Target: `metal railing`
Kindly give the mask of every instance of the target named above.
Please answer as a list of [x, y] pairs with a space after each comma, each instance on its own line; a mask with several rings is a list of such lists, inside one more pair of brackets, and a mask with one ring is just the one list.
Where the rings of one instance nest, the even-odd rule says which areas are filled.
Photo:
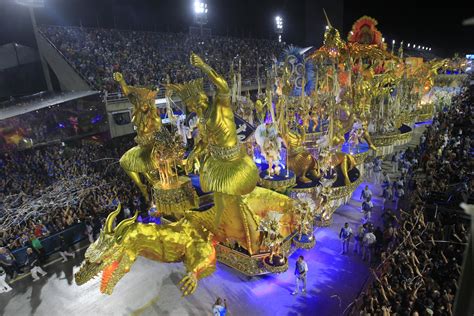
[[[120, 92], [105, 92], [105, 99], [107, 104], [111, 103], [122, 102], [128, 99]], [[257, 88], [258, 82], [257, 78], [251, 78], [249, 79], [242, 80], [242, 91], [252, 90]], [[212, 93], [213, 89], [212, 85], [208, 82], [204, 84], [204, 90], [208, 93]], [[161, 88], [157, 94], [156, 99], [160, 99], [165, 98], [165, 90]], [[260, 83], [265, 82], [266, 79], [260, 77]]]
[[[50, 255], [60, 250], [60, 240], [59, 236], [63, 235], [65, 241], [68, 246], [72, 246], [77, 243], [81, 241], [87, 237], [85, 233], [85, 223], [81, 222], [62, 231], [51, 235], [41, 239], [41, 243], [45, 251], [45, 255]], [[24, 266], [27, 260], [27, 248], [33, 248], [30, 246], [26, 246], [12, 251], [13, 256], [14, 255], [19, 266]]]

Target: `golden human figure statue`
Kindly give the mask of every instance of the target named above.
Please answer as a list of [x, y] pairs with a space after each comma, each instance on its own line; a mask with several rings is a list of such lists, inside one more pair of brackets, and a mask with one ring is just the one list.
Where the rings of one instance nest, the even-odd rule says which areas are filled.
[[313, 131], [311, 132], [315, 132], [317, 128], [319, 123], [318, 120], [318, 116], [314, 113], [311, 111], [306, 111], [308, 112], [304, 114], [303, 121], [303, 126], [305, 131], [310, 132], [310, 124], [312, 121], [313, 125]]
[[282, 251], [281, 246], [284, 241], [285, 237], [281, 233], [280, 225], [281, 213], [271, 211], [260, 221], [259, 232], [260, 232], [261, 244], [260, 243], [261, 252], [269, 252], [268, 256], [265, 260], [272, 265], [276, 264], [281, 264], [284, 262], [279, 260], [275, 263], [274, 258], [275, 256], [282, 259], [286, 254]]
[[114, 75], [114, 80], [119, 83], [124, 94], [129, 99], [133, 106], [132, 121], [136, 127], [137, 135], [135, 138], [137, 145], [126, 152], [120, 159], [120, 165], [139, 188], [146, 200], [149, 201], [149, 194], [146, 186], [140, 178], [140, 174], [144, 175], [151, 183], [153, 180], [150, 172], [156, 169], [151, 154], [153, 148], [155, 133], [162, 128], [162, 122], [155, 105], [155, 100], [157, 92], [146, 88], [128, 86], [121, 73], [117, 72]]
[[200, 119], [203, 134], [193, 150], [187, 160], [187, 171], [191, 170], [195, 158], [203, 158], [200, 173], [201, 186], [204, 192], [212, 191], [232, 195], [244, 195], [250, 193], [255, 187], [258, 180], [258, 171], [254, 162], [241, 147], [238, 141], [230, 97], [230, 90], [224, 78], [218, 74], [198, 56], [192, 52], [190, 60], [192, 65], [199, 68], [207, 75], [217, 88], [216, 94], [211, 105], [203, 89], [202, 80], [196, 80], [186, 84], [174, 84], [167, 86], [176, 92], [191, 111], [196, 113]]
[[264, 98], [260, 96], [259, 97], [254, 104], [255, 108], [257, 122], [262, 123], [263, 123], [264, 120], [266, 115], [267, 110], [266, 109], [266, 102]]
[[302, 236], [305, 235], [312, 237], [313, 232], [314, 228], [313, 225], [314, 217], [310, 217], [307, 213], [303, 213], [302, 215], [301, 213], [300, 225], [298, 228], [298, 240], [302, 240]]

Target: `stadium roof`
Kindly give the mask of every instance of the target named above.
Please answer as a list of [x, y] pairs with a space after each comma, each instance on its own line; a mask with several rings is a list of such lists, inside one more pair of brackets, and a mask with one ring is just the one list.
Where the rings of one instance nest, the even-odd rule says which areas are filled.
[[79, 91], [77, 92], [65, 92], [54, 94], [49, 94], [44, 92], [21, 98], [15, 101], [10, 101], [11, 105], [7, 107], [0, 110], [0, 120], [6, 119], [27, 113], [41, 109], [51, 106], [60, 104], [69, 101], [81, 98], [99, 94], [99, 91]]
[[19, 65], [31, 63], [39, 60], [38, 54], [33, 48], [25, 46], [20, 44], [14, 43], [9, 43], [0, 46], [0, 70], [8, 69], [19, 66]]

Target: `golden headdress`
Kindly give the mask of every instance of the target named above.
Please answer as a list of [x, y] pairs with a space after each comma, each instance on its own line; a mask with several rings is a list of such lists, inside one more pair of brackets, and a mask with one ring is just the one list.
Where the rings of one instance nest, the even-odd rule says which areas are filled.
[[126, 97], [133, 95], [137, 98], [141, 100], [145, 100], [154, 102], [156, 98], [158, 91], [144, 87], [133, 87], [129, 86], [128, 89], [130, 90]]
[[199, 95], [204, 92], [203, 78], [199, 78], [182, 84], [170, 84], [166, 85], [167, 89], [171, 90], [177, 94], [185, 104], [191, 103], [198, 100]]

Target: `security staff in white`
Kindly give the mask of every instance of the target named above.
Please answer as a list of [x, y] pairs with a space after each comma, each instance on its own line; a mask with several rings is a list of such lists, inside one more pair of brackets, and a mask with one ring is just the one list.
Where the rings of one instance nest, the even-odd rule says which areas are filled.
[[349, 245], [350, 239], [352, 235], [352, 230], [349, 226], [349, 222], [348, 224], [347, 221], [341, 229], [339, 236], [342, 242], [342, 250], [341, 254], [344, 254], [348, 252]]
[[299, 290], [299, 282], [302, 281], [303, 285], [302, 293], [306, 293], [306, 280], [308, 268], [303, 256], [299, 256], [298, 260], [297, 260], [295, 269], [296, 283], [296, 288], [294, 292], [292, 292], [292, 295], [298, 294]]

